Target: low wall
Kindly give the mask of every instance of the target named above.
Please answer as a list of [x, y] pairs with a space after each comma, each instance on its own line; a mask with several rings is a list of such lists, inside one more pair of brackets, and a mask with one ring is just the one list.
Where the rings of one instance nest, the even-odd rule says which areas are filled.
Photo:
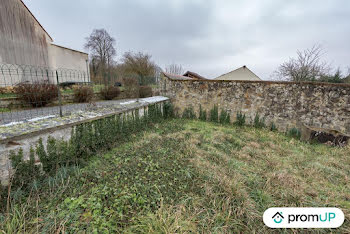
[[274, 122], [279, 130], [284, 131], [294, 127], [306, 126], [314, 128], [318, 128], [332, 130], [350, 136], [350, 84], [306, 83], [280, 82], [274, 82], [260, 81], [256, 82], [242, 81], [191, 81], [167, 80], [165, 84], [162, 84], [163, 90], [163, 95], [171, 97], [176, 111], [181, 114], [185, 108], [192, 106], [198, 116], [200, 104], [207, 113], [214, 105], [218, 105], [219, 109], [223, 109], [229, 112], [232, 120], [236, 119], [236, 113], [239, 111], [246, 114], [247, 120], [251, 122], [257, 113], [262, 117], [264, 117], [267, 124]]
[[99, 108], [90, 110], [86, 110], [62, 117], [57, 117], [39, 120], [35, 122], [31, 122], [19, 123], [15, 125], [0, 125], [0, 179], [1, 185], [7, 185], [9, 181], [12, 169], [9, 155], [11, 151], [18, 151], [21, 147], [23, 150], [25, 160], [29, 158], [30, 147], [35, 148], [40, 138], [43, 140], [45, 146], [49, 137], [53, 137], [59, 139], [69, 140], [74, 127], [84, 123], [89, 122], [124, 113], [130, 113], [134, 110], [140, 110], [140, 116], [142, 116], [144, 112], [143, 111], [148, 108], [149, 105], [167, 102], [169, 99], [165, 97], [151, 97], [149, 98], [142, 98], [137, 102], [136, 100], [126, 101], [116, 105], [105, 107], [102, 109]]

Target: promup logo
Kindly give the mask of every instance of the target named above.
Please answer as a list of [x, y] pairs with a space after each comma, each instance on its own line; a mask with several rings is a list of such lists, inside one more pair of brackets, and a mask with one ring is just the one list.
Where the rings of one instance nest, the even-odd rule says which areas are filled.
[[282, 212], [278, 212], [271, 218], [273, 219], [276, 224], [277, 222], [277, 224], [282, 222], [284, 218], [282, 214]]
[[265, 211], [263, 218], [264, 222], [268, 227], [273, 228], [335, 228], [339, 227], [343, 224], [344, 220], [344, 214], [340, 209], [336, 208], [270, 208]]

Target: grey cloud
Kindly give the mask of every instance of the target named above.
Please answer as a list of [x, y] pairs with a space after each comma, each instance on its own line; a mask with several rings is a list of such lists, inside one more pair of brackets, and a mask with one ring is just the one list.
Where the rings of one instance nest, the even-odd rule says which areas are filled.
[[297, 49], [304, 49], [321, 42], [327, 53], [325, 58], [336, 66], [343, 68], [350, 65], [350, 45], [347, 41], [350, 35], [350, 24], [348, 19], [350, 14], [350, 1], [344, 0], [307, 1], [301, 0], [292, 1], [278, 0], [269, 0], [265, 1], [257, 0], [243, 1], [221, 0], [150, 0], [146, 1], [142, 0], [79, 0], [75, 1], [63, 0], [58, 1], [36, 0], [24, 0], [28, 6], [47, 30], [54, 38], [57, 43], [78, 49], [83, 49], [84, 39], [95, 28], [106, 28], [117, 40], [119, 55], [127, 51], [144, 51], [152, 54], [155, 61], [162, 66], [175, 62], [183, 65], [187, 68], [208, 77], [214, 77], [245, 64], [264, 79], [268, 79], [273, 71], [279, 64], [295, 54]]

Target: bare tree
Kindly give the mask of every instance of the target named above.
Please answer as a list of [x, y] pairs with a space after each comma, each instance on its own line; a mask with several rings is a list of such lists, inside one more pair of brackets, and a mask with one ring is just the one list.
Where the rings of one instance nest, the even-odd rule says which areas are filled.
[[291, 81], [298, 81], [296, 82], [305, 81], [315, 81], [319, 79], [330, 71], [330, 66], [325, 62], [321, 60], [323, 53], [322, 47], [319, 45], [314, 45], [311, 49], [307, 49], [303, 51], [297, 51], [297, 58], [290, 58], [289, 61], [282, 64], [279, 67], [274, 73], [281, 79], [285, 79]]
[[141, 52], [137, 53], [128, 52], [124, 54], [123, 59], [124, 65], [124, 69], [129, 73], [138, 75], [140, 77], [154, 76], [155, 72], [156, 65], [155, 64], [151, 59], [151, 55], [142, 53]]
[[183, 75], [185, 71], [184, 72], [184, 67], [183, 69], [182, 65], [175, 64], [172, 64], [168, 65], [165, 69], [167, 73], [179, 75]]
[[[84, 47], [89, 50], [92, 58], [91, 61], [93, 68], [103, 73], [109, 72], [110, 67], [113, 63], [114, 58], [116, 54], [115, 44], [116, 42], [114, 38], [109, 35], [105, 29], [94, 29], [90, 36], [86, 38], [86, 43]], [[94, 72], [97, 74], [97, 71]]]

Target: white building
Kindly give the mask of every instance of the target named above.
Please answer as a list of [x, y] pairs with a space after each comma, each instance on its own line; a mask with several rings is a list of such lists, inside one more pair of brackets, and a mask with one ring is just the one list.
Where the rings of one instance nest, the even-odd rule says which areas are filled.
[[228, 73], [222, 75], [214, 79], [217, 80], [232, 80], [251, 81], [261, 81], [261, 80], [258, 76], [245, 66], [241, 67]]

